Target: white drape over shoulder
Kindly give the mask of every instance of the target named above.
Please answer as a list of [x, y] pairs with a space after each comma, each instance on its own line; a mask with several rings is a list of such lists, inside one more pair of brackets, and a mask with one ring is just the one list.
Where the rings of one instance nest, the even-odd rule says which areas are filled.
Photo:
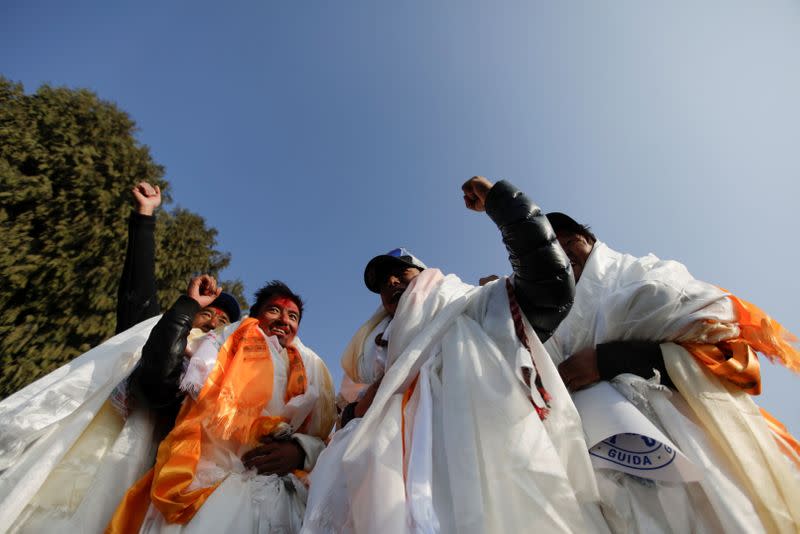
[[[706, 474], [701, 482], [688, 484], [642, 483], [605, 469], [597, 470], [605, 514], [617, 532], [671, 532], [684, 530], [689, 525], [697, 531], [754, 532], [762, 531], [795, 532], [800, 520], [797, 515], [800, 492], [797, 477], [768, 474], [776, 465], [791, 471], [771, 437], [751, 398], [726, 386], [717, 377], [705, 372], [682, 347], [669, 343], [661, 346], [667, 368], [680, 396], [632, 375], [622, 375], [612, 383], [665, 433]], [[602, 242], [596, 242], [577, 285], [574, 306], [545, 347], [557, 363], [584, 348], [611, 341], [634, 340], [714, 343], [739, 336], [734, 308], [725, 291], [694, 278], [680, 262], [660, 260], [652, 255], [638, 258], [612, 250]], [[748, 470], [746, 457], [770, 458], [761, 468]], [[723, 420], [734, 422], [727, 431]]]
[[159, 317], [154, 317], [119, 334], [0, 402], [0, 506], [0, 530], [36, 532], [43, 529], [67, 532], [101, 532], [127, 487], [145, 472], [154, 452], [152, 440], [153, 423], [148, 414], [140, 413], [125, 420], [113, 411], [108, 400], [113, 389], [129, 375], [140, 358], [141, 348]]
[[[534, 370], [530, 354], [515, 337], [504, 281], [475, 289], [452, 275], [444, 277], [437, 269], [425, 269], [405, 291], [391, 326], [384, 377], [368, 413], [335, 434], [312, 475], [304, 532], [501, 532], [530, 531], [541, 528], [549, 532], [583, 532], [585, 528], [579, 501], [590, 502], [598, 497], [577, 413], [554, 367], [531, 328], [528, 334], [533, 343], [533, 358], [552, 399], [550, 416], [542, 423], [528, 398], [532, 394], [522, 377], [522, 366]], [[342, 361], [346, 371], [364, 367], [356, 365], [377, 332], [368, 332], [383, 320], [377, 313], [358, 334]], [[355, 383], [364, 381], [363, 376], [348, 376]], [[413, 394], [403, 401], [412, 386]]]
[[[152, 502], [139, 531], [143, 534], [200, 534], [208, 532], [225, 532], [290, 533], [299, 531], [305, 509], [307, 490], [304, 483], [295, 475], [260, 475], [244, 466], [241, 457], [252, 448], [253, 444], [243, 444], [235, 439], [223, 439], [203, 424], [201, 430], [200, 454], [195, 477], [190, 490], [220, 484], [202, 505], [196, 515], [187, 524], [170, 524]], [[296, 338], [293, 343], [302, 358], [307, 380], [307, 391], [286, 401], [284, 397], [289, 377], [289, 362], [287, 353], [275, 337], [268, 337], [262, 332], [269, 348], [273, 367], [272, 396], [260, 414], [264, 416], [284, 417], [293, 433], [306, 422], [304, 434], [294, 433], [293, 437], [305, 452], [305, 470], [312, 470], [335, 420], [333, 382], [322, 358]], [[233, 324], [219, 335], [206, 338], [193, 355], [181, 385], [189, 393], [202, 390], [217, 362], [218, 350], [239, 325]], [[266, 387], [261, 384], [253, 383], [248, 387]], [[191, 380], [198, 380], [200, 384], [193, 384]]]
[[[712, 285], [695, 279], [681, 263], [657, 258], [654, 254], [639, 258], [612, 250], [599, 240], [594, 246], [577, 285], [574, 303], [568, 315], [545, 345], [550, 355], [559, 363], [567, 357], [584, 348], [611, 341], [633, 340], [674, 341], [689, 340], [712, 343], [738, 335], [733, 308], [724, 291]], [[707, 320], [713, 321], [713, 328], [703, 322]], [[704, 326], [701, 333], [697, 328], [698, 324]]]

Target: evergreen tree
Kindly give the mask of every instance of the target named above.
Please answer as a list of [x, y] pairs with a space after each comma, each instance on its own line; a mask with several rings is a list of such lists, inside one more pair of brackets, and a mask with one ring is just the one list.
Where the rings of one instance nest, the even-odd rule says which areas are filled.
[[[130, 188], [143, 179], [165, 189], [164, 169], [153, 161], [147, 147], [135, 140], [135, 124], [127, 114], [89, 91], [43, 86], [33, 94], [25, 95], [22, 85], [0, 78], [0, 306], [0, 399], [60, 366], [114, 334], [117, 286], [121, 275], [127, 237], [127, 220], [131, 210]], [[178, 208], [172, 213], [160, 210], [156, 229], [158, 298], [164, 310], [185, 290], [189, 279], [195, 272], [207, 272], [215, 276], [230, 263], [229, 255], [215, 250], [216, 230], [207, 227], [203, 217]], [[223, 286], [245, 305], [240, 282], [222, 282]]]

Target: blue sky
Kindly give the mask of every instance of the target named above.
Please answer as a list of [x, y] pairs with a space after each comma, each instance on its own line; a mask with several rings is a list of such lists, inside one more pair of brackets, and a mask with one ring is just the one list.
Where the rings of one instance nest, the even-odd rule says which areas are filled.
[[[718, 284], [763, 307], [792, 331], [800, 333], [796, 198], [800, 192], [800, 4], [793, 1], [676, 1], [659, 5], [631, 0], [602, 3], [586, 1], [226, 2], [7, 1], [0, 4], [0, 73], [33, 91], [42, 83], [89, 88], [127, 111], [139, 125], [138, 136], [167, 171], [174, 203], [201, 214], [219, 231], [219, 248], [233, 253], [226, 277], [243, 279], [250, 294], [268, 279], [283, 279], [308, 299], [300, 337], [324, 356], [338, 381], [338, 357], [351, 335], [379, 302], [362, 284], [363, 267], [372, 255], [405, 245], [426, 262], [474, 282], [482, 275], [510, 270], [498, 233], [487, 217], [464, 210], [459, 185], [473, 174], [510, 179], [546, 210], [565, 211], [586, 222], [612, 247], [638, 255], [649, 252], [684, 262], [696, 277]], [[757, 400], [800, 435], [798, 377], [764, 362], [765, 393]]]

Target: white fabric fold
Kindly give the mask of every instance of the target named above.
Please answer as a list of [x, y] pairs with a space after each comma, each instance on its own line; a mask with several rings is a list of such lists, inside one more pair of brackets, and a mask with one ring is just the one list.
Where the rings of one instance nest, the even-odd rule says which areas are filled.
[[[698, 456], [706, 454], [710, 455], [708, 484], [704, 484], [704, 489], [717, 510], [724, 510], [728, 518], [739, 519], [739, 532], [752, 523], [743, 514], [755, 515], [754, 510], [768, 532], [797, 532], [800, 524], [800, 478], [796, 470], [786, 463], [759, 409], [749, 395], [723, 382], [699, 365], [684, 348], [673, 343], [666, 343], [661, 345], [667, 369], [685, 404], [684, 413], [689, 411], [694, 422], [674, 416], [675, 408], [662, 402], [652, 403], [678, 440], [694, 441], [692, 448]], [[746, 496], [752, 503], [751, 507], [737, 506], [735, 498], [741, 495], [740, 500]], [[736, 477], [722, 475], [726, 473], [735, 473]]]
[[[307, 493], [305, 486], [295, 475], [258, 475], [253, 469], [247, 470], [241, 460], [241, 456], [253, 448], [253, 444], [242, 444], [235, 440], [225, 440], [203, 427], [201, 431], [200, 457], [194, 479], [189, 490], [220, 484], [186, 525], [169, 524], [151, 503], [140, 532], [148, 533], [243, 532], [298, 532], [302, 521]], [[287, 353], [274, 336], [264, 336], [272, 356], [273, 370], [272, 396], [262, 411], [262, 415], [285, 417], [290, 422], [287, 432], [306, 452], [305, 470], [313, 468], [324, 445], [322, 438], [327, 436], [335, 417], [334, 397], [331, 377], [322, 359], [296, 336], [293, 343], [302, 358], [307, 380], [306, 392], [286, 401], [284, 395], [287, 385], [289, 365]], [[197, 350], [190, 361], [200, 360], [209, 373], [216, 364], [218, 350], [236, 329], [236, 325], [231, 325], [218, 336], [207, 339]], [[307, 421], [307, 433], [293, 433]]]
[[[786, 508], [800, 501], [800, 494], [793, 490], [792, 500], [770, 499], [772, 507], [784, 511], [766, 513], [753, 487], [771, 484], [763, 476], [737, 468], [737, 457], [762, 456], [781, 462], [781, 453], [770, 438], [737, 440], [737, 432], [726, 430], [722, 424], [714, 430], [708, 410], [723, 410], [700, 401], [709, 389], [719, 391], [719, 396], [747, 399], [750, 407], [724, 402], [731, 421], [743, 418], [734, 411], [752, 412], [755, 406], [745, 393], [737, 394], [703, 371], [683, 349], [676, 345], [661, 345], [666, 366], [681, 395], [674, 395], [652, 387], [636, 387], [635, 381], [647, 385], [643, 379], [612, 381], [613, 385], [676, 444], [686, 456], [703, 470], [705, 476], [698, 482], [680, 484], [646, 481], [604, 469], [597, 470], [605, 514], [614, 532], [669, 532], [689, 528], [677, 521], [676, 510], [685, 516], [696, 531], [727, 532], [792, 531], [776, 527], [782, 520], [770, 518], [770, 513], [787, 516]], [[639, 340], [715, 343], [739, 335], [732, 304], [723, 290], [693, 278], [682, 263], [663, 261], [652, 255], [638, 258], [615, 251], [597, 241], [582, 272], [572, 310], [545, 346], [557, 364], [581, 349], [612, 341]], [[762, 417], [750, 414], [750, 422], [765, 427]], [[678, 362], [683, 362], [684, 376], [676, 375]], [[762, 480], [758, 485], [746, 480], [755, 476]], [[776, 496], [774, 489], [764, 495]]]
[[708, 332], [707, 342], [714, 342], [738, 335], [733, 308], [724, 291], [712, 285], [695, 279], [683, 265], [675, 261], [661, 260], [652, 254], [639, 258], [613, 250], [598, 240], [589, 256], [577, 285], [574, 303], [568, 315], [545, 346], [557, 364], [581, 349], [610, 341], [637, 340], [681, 340], [686, 336], [696, 332], [693, 327], [706, 321], [716, 323], [718, 327]]
[[[140, 358], [141, 348], [159, 317], [153, 317], [115, 336], [0, 402], [0, 469], [5, 469], [0, 476], [0, 525], [12, 525], [31, 501], [54, 470], [92, 422], [107, 401], [113, 389], [128, 376]], [[137, 464], [141, 452], [129, 451]], [[97, 435], [99, 442], [106, 442], [106, 435]], [[97, 470], [97, 477], [107, 471], [108, 467]], [[117, 449], [118, 458], [130, 458]], [[93, 441], [94, 436], [83, 436], [84, 440]], [[75, 499], [81, 500], [83, 495], [75, 495]], [[95, 491], [95, 485], [91, 484], [91, 492]]]
[[[384, 378], [364, 419], [352, 421], [335, 435], [311, 476], [311, 487], [304, 527], [305, 532], [501, 532], [528, 531], [540, 528], [552, 532], [582, 532], [585, 527], [577, 494], [597, 499], [597, 492], [577, 414], [565, 389], [550, 381], [559, 376], [539, 343], [534, 351], [546, 388], [553, 393], [551, 420], [543, 424], [529, 400], [530, 391], [515, 371], [520, 351], [527, 352], [515, 336], [505, 286], [499, 283], [477, 289], [434, 269], [427, 269], [414, 280], [402, 297], [391, 327]], [[551, 432], [565, 443], [580, 443], [578, 447], [567, 446], [585, 470], [571, 478], [557, 450]], [[415, 389], [403, 407], [403, 398], [416, 378]], [[361, 347], [361, 358], [370, 353]], [[367, 334], [364, 343], [373, 341]]]

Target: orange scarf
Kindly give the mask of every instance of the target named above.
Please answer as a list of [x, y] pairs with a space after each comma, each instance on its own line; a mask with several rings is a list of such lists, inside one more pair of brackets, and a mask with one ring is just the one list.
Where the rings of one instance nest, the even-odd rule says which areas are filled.
[[[733, 384], [751, 395], [757, 395], [761, 393], [760, 365], [756, 351], [765, 355], [773, 362], [777, 361], [793, 371], [800, 372], [800, 352], [792, 344], [797, 338], [755, 305], [729, 294], [740, 330], [740, 337], [715, 344], [686, 343], [682, 344], [698, 362], [704, 365], [712, 374]], [[800, 455], [800, 444], [788, 431], [785, 426], [762, 408], [760, 409], [775, 440], [782, 452], [797, 466]]]
[[[231, 439], [241, 444], [257, 444], [258, 438], [271, 433], [287, 422], [281, 417], [260, 415], [273, 395], [273, 363], [269, 348], [255, 318], [247, 318], [225, 342], [219, 353], [216, 364], [196, 401], [189, 398], [184, 402], [173, 429], [159, 447], [155, 467], [129, 490], [105, 532], [137, 532], [147, 510], [148, 497], [169, 523], [187, 524], [220, 482], [210, 487], [188, 490], [195, 476], [201, 454], [202, 428], [225, 440]], [[306, 391], [307, 379], [301, 355], [294, 346], [286, 347], [289, 363], [285, 401]]]
[[729, 294], [727, 296], [733, 304], [736, 320], [740, 330], [739, 337], [715, 344], [687, 343], [682, 344], [691, 354], [713, 374], [734, 384], [749, 394], [758, 395], [761, 391], [760, 367], [756, 351], [760, 352], [774, 362], [777, 361], [795, 372], [800, 372], [800, 351], [791, 344], [798, 339], [755, 305]]

